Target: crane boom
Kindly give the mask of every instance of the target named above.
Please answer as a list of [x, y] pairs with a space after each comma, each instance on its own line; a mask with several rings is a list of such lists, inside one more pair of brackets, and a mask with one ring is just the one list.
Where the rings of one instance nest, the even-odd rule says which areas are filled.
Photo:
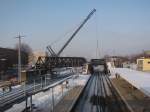
[[57, 56], [59, 56], [70, 42], [75, 36], [84, 25], [96, 11], [96, 9], [93, 9], [86, 18], [85, 20], [84, 18], [84, 20], [81, 24], [75, 31], [72, 35], [64, 45], [57, 54]]
[[50, 56], [57, 56], [53, 49], [50, 47], [52, 46], [48, 46], [46, 47], [50, 54]]

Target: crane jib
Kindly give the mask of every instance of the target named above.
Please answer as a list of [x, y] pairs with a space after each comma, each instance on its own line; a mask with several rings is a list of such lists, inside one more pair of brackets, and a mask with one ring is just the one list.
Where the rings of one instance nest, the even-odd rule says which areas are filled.
[[96, 9], [93, 9], [86, 18], [76, 30], [65, 44], [60, 50], [57, 54], [57, 56], [59, 56], [70, 42], [75, 36], [84, 25], [96, 11]]

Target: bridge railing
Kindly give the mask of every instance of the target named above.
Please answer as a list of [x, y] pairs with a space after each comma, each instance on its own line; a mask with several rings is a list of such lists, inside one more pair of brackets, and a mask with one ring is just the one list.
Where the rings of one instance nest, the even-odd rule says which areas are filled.
[[[15, 91], [9, 92], [11, 93], [4, 94], [0, 96], [0, 107], [2, 110], [4, 106], [5, 108], [5, 105], [13, 103], [13, 104], [11, 105], [15, 104], [14, 102], [18, 99], [23, 99], [27, 98], [26, 99], [30, 97], [32, 99], [32, 95], [39, 93], [37, 92], [42, 92], [42, 91], [44, 92], [51, 89], [52, 93], [52, 109], [53, 111], [53, 107], [55, 103], [55, 99], [54, 94], [55, 90], [54, 90], [56, 86], [60, 85], [62, 87], [61, 91], [62, 97], [64, 94], [63, 86], [65, 81], [67, 86], [67, 84], [68, 80], [72, 78], [73, 78], [73, 72], [75, 71], [72, 71], [72, 73], [67, 75], [65, 76], [67, 77], [59, 78], [59, 81], [56, 77], [56, 79], [52, 79], [48, 76], [50, 75], [45, 75], [45, 76], [44, 80], [41, 76], [41, 78], [37, 80], [33, 80], [33, 83], [29, 85], [25, 84], [28, 82], [24, 82], [24, 83], [20, 88]], [[32, 105], [30, 105], [31, 110], [32, 109]], [[25, 108], [27, 109], [27, 104]], [[31, 102], [30, 104], [32, 104], [32, 100]]]

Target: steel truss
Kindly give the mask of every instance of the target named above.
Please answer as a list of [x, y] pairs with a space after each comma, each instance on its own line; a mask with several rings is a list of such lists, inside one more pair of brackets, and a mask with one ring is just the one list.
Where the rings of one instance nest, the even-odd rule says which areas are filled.
[[86, 59], [82, 57], [39, 57], [35, 65], [36, 70], [37, 69], [50, 70], [52, 70], [54, 68], [71, 67], [77, 67], [82, 66], [85, 62], [86, 64]]

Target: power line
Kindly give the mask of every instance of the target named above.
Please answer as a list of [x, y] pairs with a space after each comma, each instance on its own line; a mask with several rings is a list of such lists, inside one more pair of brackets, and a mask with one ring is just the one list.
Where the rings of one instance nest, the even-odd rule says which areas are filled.
[[55, 40], [50, 44], [51, 46], [60, 41], [64, 38], [70, 33], [74, 31], [77, 27], [80, 27], [78, 26], [82, 23], [75, 25], [76, 26], [72, 28], [67, 31], [63, 34], [57, 37], [57, 39]]

